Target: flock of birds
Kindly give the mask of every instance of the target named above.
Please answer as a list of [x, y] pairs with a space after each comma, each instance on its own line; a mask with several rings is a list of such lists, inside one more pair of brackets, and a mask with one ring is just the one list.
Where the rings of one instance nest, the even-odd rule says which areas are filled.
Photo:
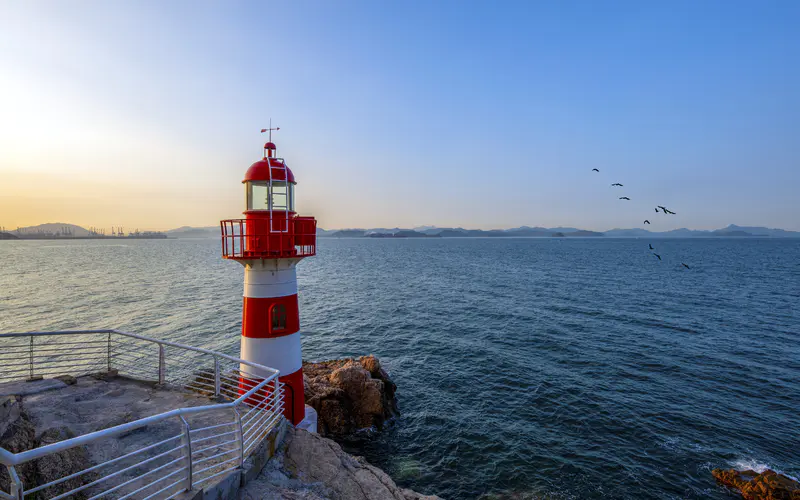
[[[666, 215], [675, 215], [676, 213], [670, 210], [663, 206], [660, 205], [655, 207], [654, 211], [658, 214], [660, 210]], [[659, 254], [655, 252], [655, 249], [652, 244], [649, 244], [649, 249], [654, 256], [661, 262], [662, 258]], [[610, 185], [613, 187], [623, 187], [623, 184], [617, 182]], [[626, 196], [621, 196], [618, 200], [623, 200], [630, 201], [630, 198]], [[685, 262], [680, 265], [687, 269], [691, 269]], [[645, 219], [642, 223], [649, 225], [651, 224], [649, 220]], [[592, 171], [600, 173], [600, 169], [594, 168], [593, 167]]]

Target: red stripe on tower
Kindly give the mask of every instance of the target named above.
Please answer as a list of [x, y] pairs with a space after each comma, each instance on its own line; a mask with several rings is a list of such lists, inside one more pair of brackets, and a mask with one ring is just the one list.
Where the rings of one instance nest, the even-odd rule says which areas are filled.
[[[299, 308], [297, 293], [296, 265], [302, 258], [315, 255], [316, 221], [310, 217], [298, 217], [294, 209], [294, 176], [283, 160], [274, 157], [275, 145], [269, 141], [265, 146], [264, 158], [251, 166], [245, 175], [246, 195], [245, 219], [221, 221], [223, 257], [239, 261], [245, 266], [241, 347], [241, 359], [280, 371], [279, 379], [284, 385], [284, 415], [296, 426], [305, 417]], [[241, 394], [261, 380], [251, 366], [243, 364], [240, 370], [245, 373], [240, 382]]]

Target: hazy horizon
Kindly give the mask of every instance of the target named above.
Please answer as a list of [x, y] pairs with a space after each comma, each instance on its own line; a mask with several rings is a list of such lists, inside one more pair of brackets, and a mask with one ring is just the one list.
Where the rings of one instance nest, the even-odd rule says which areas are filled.
[[[716, 229], [732, 224], [800, 230], [793, 207], [800, 178], [800, 93], [800, 66], [799, 3], [786, 1], [759, 5], [746, 2], [643, 4], [637, 2], [558, 4], [506, 3], [503, 7], [455, 2], [396, 4], [303, 2], [264, 4], [163, 3], [82, 1], [72, 3], [32, 2], [0, 4], [0, 154], [0, 226], [12, 228], [59, 220], [85, 227], [167, 230], [183, 226], [209, 226], [242, 213], [242, 174], [259, 157], [265, 137], [257, 132], [270, 121], [282, 129], [272, 138], [296, 175], [298, 211], [316, 216], [322, 228], [439, 226], [484, 229], [529, 226], [568, 226], [601, 231], [611, 228], [642, 228], [663, 231], [679, 228]], [[654, 205], [669, 206], [678, 215], [655, 217]]]
[[[390, 229], [413, 230], [421, 230], [427, 228], [448, 229], [485, 230], [505, 230], [523, 227], [549, 229], [572, 228], [603, 233], [616, 230], [622, 230], [641, 229], [653, 232], [664, 232], [674, 230], [687, 229], [693, 231], [710, 231], [727, 228], [732, 225], [739, 227], [757, 227], [771, 229], [781, 229], [791, 231], [791, 229], [757, 224], [753, 225], [746, 225], [730, 223], [722, 226], [705, 228], [691, 227], [682, 227], [660, 231], [653, 230], [648, 227], [626, 227], [590, 228], [573, 225], [545, 226], [538, 224], [524, 224], [517, 226], [474, 227], [468, 226], [442, 226], [430, 224], [419, 224], [411, 226], [402, 226], [392, 225], [361, 227], [356, 226], [326, 227], [318, 226], [318, 228], [328, 231], [351, 230]], [[136, 226], [122, 227], [125, 234], [137, 230], [141, 232], [148, 231], [155, 231], [164, 232], [186, 228], [191, 229], [219, 229], [219, 223], [199, 226], [184, 225], [160, 229]], [[94, 226], [84, 226], [67, 222], [45, 222], [28, 226], [19, 226], [23, 229], [45, 225], [75, 225], [87, 230]], [[106, 235], [111, 235], [111, 230], [117, 231], [119, 226], [112, 227], [95, 227], [98, 231], [104, 230]], [[5, 227], [0, 225], [5, 231], [12, 232], [16, 231], [17, 227]]]

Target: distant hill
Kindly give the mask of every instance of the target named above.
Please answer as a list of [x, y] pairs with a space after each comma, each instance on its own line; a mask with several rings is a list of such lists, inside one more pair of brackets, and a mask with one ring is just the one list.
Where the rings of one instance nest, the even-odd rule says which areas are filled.
[[[507, 229], [497, 229], [487, 230], [458, 228], [444, 228], [433, 226], [420, 226], [414, 229], [394, 228], [369, 228], [329, 229], [317, 228], [317, 236], [322, 238], [331, 237], [336, 238], [387, 237], [408, 238], [434, 236], [442, 238], [507, 237], [597, 237], [620, 238], [654, 238], [739, 237], [800, 238], [800, 232], [781, 229], [756, 226], [740, 226], [732, 224], [726, 227], [714, 230], [695, 230], [684, 228], [661, 232], [652, 232], [642, 228], [617, 228], [602, 232], [584, 230], [572, 227], [562, 227], [548, 228], [536, 226], [523, 226]], [[79, 238], [92, 236], [91, 230], [73, 224], [63, 223], [45, 223], [16, 230], [0, 232], [0, 239], [35, 238], [45, 235]], [[167, 231], [167, 235], [172, 238], [199, 239], [216, 239], [220, 237], [220, 227], [215, 225], [200, 227], [184, 226]]]
[[775, 229], [763, 227], [743, 227], [732, 224], [725, 228], [716, 231], [738, 232], [740, 231], [755, 236], [784, 237], [800, 237], [800, 232], [783, 230], [784, 229]]
[[218, 238], [220, 237], [220, 226], [193, 227], [187, 226], [183, 226], [178, 228], [167, 231], [166, 233], [169, 237], [185, 239], [195, 239]]
[[760, 237], [783, 238], [800, 238], [800, 232], [790, 231], [779, 229], [772, 229], [764, 227], [742, 227], [731, 224], [725, 228], [714, 230], [694, 230], [683, 228], [662, 232], [653, 232], [638, 228], [634, 229], [615, 229], [604, 232], [607, 237], [623, 237], [676, 238], [703, 237]]
[[400, 230], [393, 233], [389, 233], [371, 232], [365, 235], [365, 236], [373, 238], [435, 238], [440, 236], [437, 234], [432, 234], [434, 235], [424, 233], [413, 230]]
[[507, 229], [484, 230], [457, 228], [444, 228], [432, 226], [420, 226], [413, 229], [385, 228], [330, 230], [318, 230], [318, 237], [376, 237], [402, 234], [406, 237], [413, 237], [414, 233], [445, 238], [500, 237], [599, 237], [622, 238], [680, 238], [703, 237], [751, 237], [800, 238], [800, 232], [762, 227], [746, 227], [730, 225], [725, 228], [714, 230], [695, 230], [684, 228], [661, 232], [653, 232], [640, 228], [621, 229], [617, 228], [603, 232], [584, 230], [572, 227], [559, 227], [551, 228], [523, 226]]
[[0, 232], [0, 240], [8, 240], [19, 239], [18, 237], [8, 232]]
[[334, 231], [325, 236], [331, 237], [338, 238], [344, 238], [365, 237], [366, 231], [362, 229], [345, 229], [343, 230]]
[[34, 226], [24, 227], [9, 232], [13, 234], [62, 234], [66, 235], [69, 234], [73, 237], [84, 237], [88, 236], [92, 233], [83, 227], [67, 223], [60, 223], [46, 223]]

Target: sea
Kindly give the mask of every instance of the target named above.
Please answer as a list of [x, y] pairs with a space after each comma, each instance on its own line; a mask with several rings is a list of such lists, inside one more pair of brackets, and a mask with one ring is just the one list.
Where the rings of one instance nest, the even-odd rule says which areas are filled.
[[[375, 354], [397, 384], [401, 416], [380, 432], [368, 433], [345, 443], [345, 448], [387, 471], [400, 485], [448, 499], [560, 499], [585, 498], [732, 499], [711, 477], [712, 468], [773, 469], [800, 478], [800, 240], [747, 238], [669, 239], [552, 238], [398, 239], [321, 239], [317, 256], [304, 260], [298, 268], [304, 358], [316, 360]], [[243, 270], [239, 264], [221, 259], [219, 240], [148, 240], [0, 241], [0, 332], [101, 328], [115, 328], [238, 354]], [[651, 242], [662, 261], [648, 249]]]

